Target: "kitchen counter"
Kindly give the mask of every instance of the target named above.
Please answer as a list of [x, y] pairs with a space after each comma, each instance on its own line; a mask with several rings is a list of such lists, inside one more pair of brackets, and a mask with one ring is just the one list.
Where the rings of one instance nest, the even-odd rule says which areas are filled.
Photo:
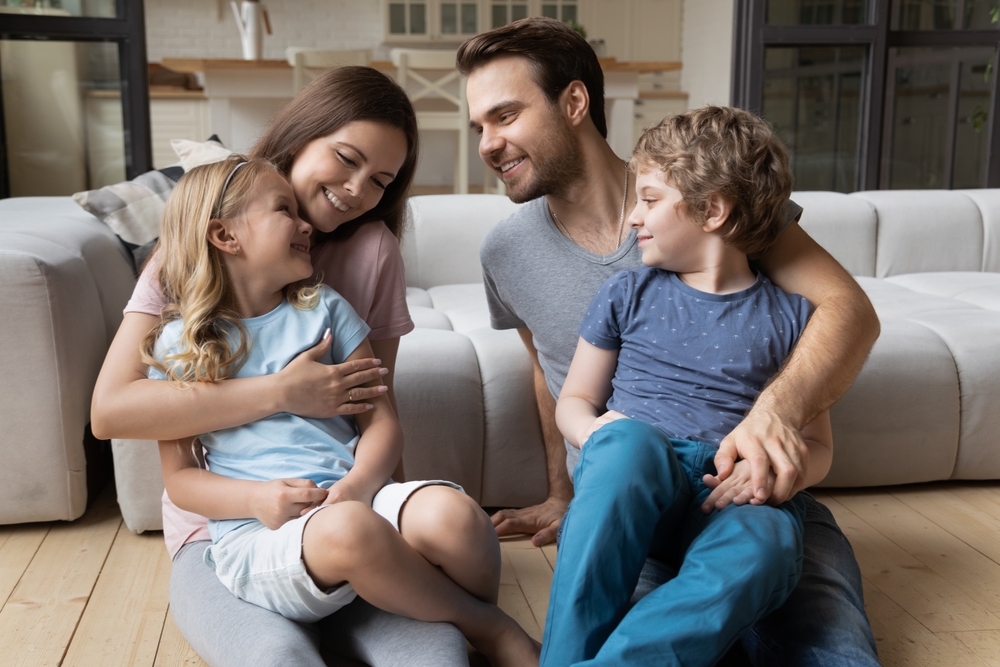
[[[204, 78], [204, 94], [208, 99], [212, 130], [228, 145], [241, 153], [249, 150], [270, 118], [293, 96], [293, 67], [285, 60], [268, 60], [164, 58], [161, 66], [179, 72], [202, 74]], [[605, 93], [608, 124], [608, 141], [614, 151], [623, 158], [627, 158], [633, 147], [634, 102], [639, 96], [639, 74], [679, 71], [682, 65], [678, 62], [626, 62], [611, 58], [601, 58], [600, 62], [605, 74]], [[396, 71], [391, 61], [372, 61], [371, 66], [388, 73]]]

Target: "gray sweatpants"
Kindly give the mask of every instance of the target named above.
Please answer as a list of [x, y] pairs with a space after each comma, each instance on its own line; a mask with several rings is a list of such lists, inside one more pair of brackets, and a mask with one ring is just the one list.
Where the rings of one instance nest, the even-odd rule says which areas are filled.
[[187, 543], [174, 557], [170, 585], [170, 604], [173, 616], [181, 632], [202, 659], [212, 667], [275, 667], [287, 665], [325, 667], [319, 648], [365, 662], [374, 667], [469, 667], [465, 637], [452, 625], [447, 623], [427, 623], [406, 618], [377, 609], [360, 598], [316, 624], [301, 624], [237, 598], [226, 589], [203, 559], [209, 541]]

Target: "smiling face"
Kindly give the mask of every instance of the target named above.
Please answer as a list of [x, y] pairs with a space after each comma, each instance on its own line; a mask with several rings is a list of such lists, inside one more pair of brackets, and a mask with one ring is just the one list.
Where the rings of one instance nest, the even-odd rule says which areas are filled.
[[644, 265], [656, 267], [679, 273], [685, 273], [702, 269], [699, 262], [703, 255], [703, 250], [711, 235], [687, 213], [680, 191], [664, 181], [658, 169], [640, 169], [636, 177], [637, 202], [628, 220], [629, 225], [637, 230], [637, 238]]
[[472, 127], [479, 135], [479, 153], [483, 160], [504, 181], [509, 199], [518, 203], [546, 195], [560, 196], [584, 175], [582, 148], [565, 119], [549, 101], [534, 79], [531, 63], [525, 58], [510, 56], [495, 59], [470, 73], [467, 84], [467, 94]]
[[297, 215], [297, 205], [292, 189], [288, 182], [276, 172], [268, 171], [261, 175], [254, 187], [254, 194], [233, 232], [239, 241], [241, 259], [240, 268], [247, 278], [262, 287], [262, 292], [279, 291], [288, 285], [309, 278], [312, 274], [312, 264], [309, 252], [312, 227]]
[[297, 154], [290, 169], [289, 180], [299, 205], [301, 217], [321, 232], [330, 232], [368, 212], [379, 203], [387, 185], [393, 181], [402, 166], [407, 154], [407, 140], [402, 130], [391, 125], [370, 121], [352, 121], [331, 134], [311, 140]]

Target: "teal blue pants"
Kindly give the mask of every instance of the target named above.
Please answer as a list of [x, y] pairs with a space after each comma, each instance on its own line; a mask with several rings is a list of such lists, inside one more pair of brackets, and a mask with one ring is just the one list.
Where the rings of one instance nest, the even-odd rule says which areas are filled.
[[[804, 505], [798, 496], [780, 507], [736, 505], [704, 515], [699, 508], [711, 491], [701, 482], [704, 474], [714, 474], [715, 447], [703, 443], [669, 439], [657, 428], [635, 420], [618, 420], [601, 428], [585, 444], [574, 476], [575, 498], [563, 522], [543, 641], [541, 667], [569, 665], [656, 665], [713, 666], [750, 625], [782, 604], [794, 587], [801, 572]], [[628, 604], [648, 554], [678, 566], [678, 575], [649, 593], [630, 610]]]

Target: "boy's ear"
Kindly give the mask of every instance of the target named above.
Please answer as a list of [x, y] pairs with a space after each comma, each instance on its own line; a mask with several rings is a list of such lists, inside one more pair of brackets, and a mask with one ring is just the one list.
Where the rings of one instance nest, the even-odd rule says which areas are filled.
[[587, 118], [589, 118], [589, 104], [590, 106], [589, 94], [583, 82], [579, 80], [573, 80], [561, 93], [559, 99], [560, 108], [565, 114], [571, 126], [577, 126]]
[[224, 222], [217, 219], [212, 219], [209, 224], [207, 234], [208, 241], [219, 250], [225, 253], [235, 255], [238, 253], [239, 245], [238, 240], [232, 234]]
[[732, 204], [718, 194], [716, 194], [711, 197], [706, 215], [706, 219], [702, 229], [708, 232], [713, 232], [722, 228], [727, 221], [732, 209]]

